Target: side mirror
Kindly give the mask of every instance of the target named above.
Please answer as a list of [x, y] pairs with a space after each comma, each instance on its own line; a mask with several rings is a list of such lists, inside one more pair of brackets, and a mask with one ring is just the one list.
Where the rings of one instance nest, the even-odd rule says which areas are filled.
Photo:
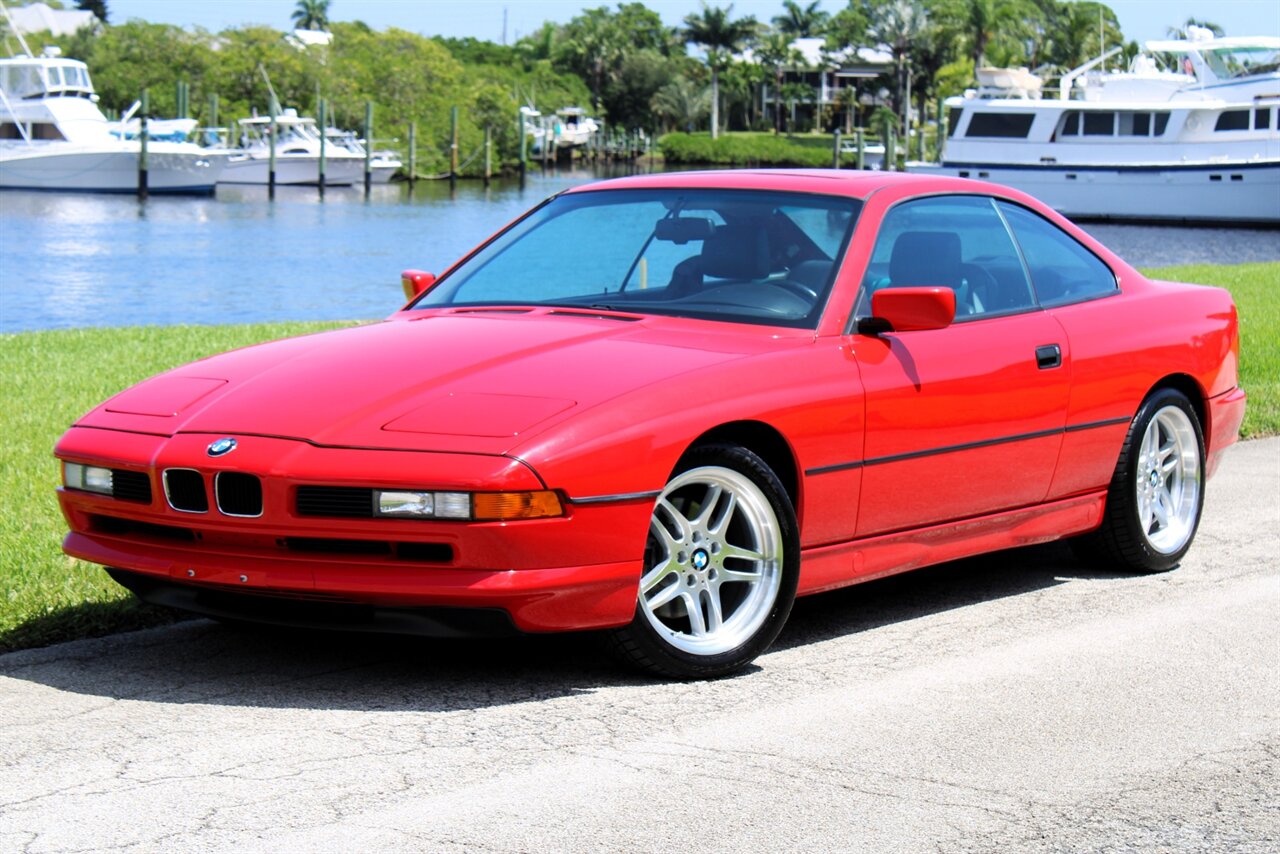
[[889, 287], [872, 293], [872, 317], [860, 320], [857, 331], [869, 334], [891, 331], [901, 332], [944, 328], [952, 323], [955, 317], [955, 292], [949, 287]]
[[433, 273], [411, 269], [401, 272], [401, 280], [406, 299], [411, 300], [425, 292], [435, 283], [436, 277]]

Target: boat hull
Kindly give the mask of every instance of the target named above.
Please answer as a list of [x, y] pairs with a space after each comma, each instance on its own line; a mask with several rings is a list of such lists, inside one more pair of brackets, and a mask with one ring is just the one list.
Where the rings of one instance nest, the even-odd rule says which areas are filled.
[[1065, 215], [1076, 219], [1187, 222], [1221, 222], [1280, 226], [1280, 160], [1227, 164], [1180, 164], [1132, 166], [1007, 165], [947, 163], [939, 164], [909, 163], [907, 172], [973, 178], [1009, 186], [1037, 197]]
[[[133, 193], [139, 190], [138, 150], [94, 150], [32, 151], [16, 148], [0, 152], [0, 189], [121, 193]], [[148, 151], [147, 189], [149, 193], [208, 194], [213, 192], [220, 175], [228, 160], [227, 155], [166, 151], [158, 145]]]
[[[319, 157], [310, 155], [300, 156], [278, 155], [276, 162], [276, 185], [308, 185], [315, 186], [319, 184]], [[269, 158], [240, 157], [232, 159], [222, 173], [218, 183], [267, 185], [269, 181]], [[345, 157], [326, 157], [325, 186], [347, 186], [363, 181], [363, 158]]]

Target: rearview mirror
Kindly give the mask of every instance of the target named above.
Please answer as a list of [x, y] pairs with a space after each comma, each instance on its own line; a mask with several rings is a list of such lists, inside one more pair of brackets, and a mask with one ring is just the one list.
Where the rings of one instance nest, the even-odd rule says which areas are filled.
[[436, 282], [436, 277], [433, 273], [411, 269], [401, 272], [401, 280], [406, 299], [411, 300], [427, 291]]
[[709, 238], [714, 232], [714, 224], [711, 219], [700, 217], [677, 217], [660, 219], [655, 225], [654, 238], [659, 241], [671, 242], [680, 246], [696, 240], [700, 241]]
[[952, 323], [955, 317], [955, 292], [949, 287], [891, 287], [878, 290], [872, 294], [872, 317], [859, 322], [859, 331], [871, 334], [887, 331], [901, 332], [944, 328]]

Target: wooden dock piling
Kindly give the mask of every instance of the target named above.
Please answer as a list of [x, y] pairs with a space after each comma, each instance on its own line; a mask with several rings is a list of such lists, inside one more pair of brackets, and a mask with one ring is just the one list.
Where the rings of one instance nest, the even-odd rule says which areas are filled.
[[364, 131], [364, 147], [365, 151], [364, 170], [364, 189], [366, 196], [370, 193], [372, 181], [373, 121], [373, 102], [367, 100]]

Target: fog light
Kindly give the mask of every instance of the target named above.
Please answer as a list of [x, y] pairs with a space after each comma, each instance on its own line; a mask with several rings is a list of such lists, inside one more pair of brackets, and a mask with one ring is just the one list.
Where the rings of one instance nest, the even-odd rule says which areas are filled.
[[438, 518], [467, 519], [471, 518], [471, 497], [470, 493], [441, 492], [435, 494], [435, 513]]
[[377, 495], [377, 511], [379, 515], [390, 516], [429, 517], [434, 516], [434, 502], [433, 493], [427, 492], [392, 491], [380, 491]]
[[107, 495], [113, 495], [113, 477], [112, 472], [109, 468], [64, 462], [64, 483], [68, 488], [92, 492]]

